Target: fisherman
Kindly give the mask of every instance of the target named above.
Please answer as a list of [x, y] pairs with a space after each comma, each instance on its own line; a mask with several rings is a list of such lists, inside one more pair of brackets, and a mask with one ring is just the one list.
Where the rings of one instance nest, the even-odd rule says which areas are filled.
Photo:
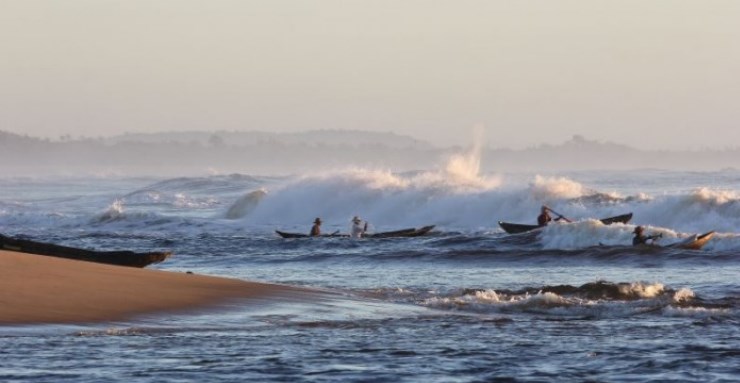
[[320, 218], [317, 217], [314, 222], [309, 235], [313, 237], [313, 236], [317, 236], [321, 235], [321, 232], [320, 227], [322, 222]]
[[351, 228], [350, 235], [353, 238], [360, 238], [363, 236], [367, 229], [367, 223], [366, 221], [364, 225], [360, 225], [362, 224], [362, 220], [357, 216], [353, 217], [352, 222], [353, 223]]
[[543, 205], [541, 208], [541, 214], [537, 217], [538, 226], [542, 227], [547, 225], [553, 220], [548, 212], [552, 212], [558, 215], [555, 221], [565, 220], [567, 222], [571, 222], [570, 220], [554, 211], [547, 206]]
[[541, 213], [537, 218], [538, 226], [542, 227], [547, 225], [548, 223], [552, 221], [552, 219], [550, 215], [549, 214], [549, 210], [547, 206], [543, 205], [541, 208]]
[[649, 236], [644, 235], [644, 228], [641, 226], [636, 226], [633, 232], [635, 235], [633, 238], [633, 246], [644, 245], [648, 245], [647, 240], [654, 240], [662, 237], [662, 234], [653, 235]]

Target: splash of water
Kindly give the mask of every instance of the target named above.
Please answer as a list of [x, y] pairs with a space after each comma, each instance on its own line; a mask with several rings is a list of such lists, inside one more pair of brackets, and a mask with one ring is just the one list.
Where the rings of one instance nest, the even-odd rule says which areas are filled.
[[544, 201], [556, 199], [567, 199], [578, 198], [593, 192], [578, 182], [562, 177], [545, 177], [537, 175], [530, 187], [531, 193], [536, 198]]
[[102, 223], [118, 221], [124, 218], [124, 202], [120, 199], [116, 199], [106, 210], [98, 215], [94, 220], [94, 221]]
[[448, 159], [445, 170], [448, 175], [458, 180], [465, 182], [478, 181], [480, 171], [481, 155], [483, 140], [483, 129], [480, 125], [475, 127], [473, 144], [467, 152], [463, 153], [454, 154]]

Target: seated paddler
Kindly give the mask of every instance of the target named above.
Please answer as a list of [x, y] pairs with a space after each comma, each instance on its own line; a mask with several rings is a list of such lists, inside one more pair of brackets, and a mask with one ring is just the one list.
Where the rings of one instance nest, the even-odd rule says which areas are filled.
[[547, 225], [553, 220], [549, 213], [551, 212], [556, 213], [557, 217], [555, 221], [565, 220], [567, 222], [571, 222], [569, 219], [555, 212], [544, 204], [541, 208], [541, 214], [537, 218], [538, 226], [542, 227]]
[[647, 236], [644, 233], [644, 228], [641, 226], [636, 226], [633, 232], [634, 233], [633, 242], [633, 246], [644, 245], [648, 245], [647, 241], [656, 239], [662, 237], [662, 234], [653, 235]]
[[314, 221], [314, 223], [310, 231], [309, 235], [312, 236], [317, 236], [321, 235], [321, 231], [320, 227], [322, 222], [320, 218], [317, 217]]

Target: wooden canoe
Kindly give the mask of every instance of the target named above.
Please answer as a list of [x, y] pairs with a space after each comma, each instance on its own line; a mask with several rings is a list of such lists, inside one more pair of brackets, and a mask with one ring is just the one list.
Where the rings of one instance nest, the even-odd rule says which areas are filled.
[[[513, 234], [522, 233], [534, 230], [540, 228], [540, 226], [536, 225], [517, 224], [499, 221], [499, 225], [506, 233]], [[607, 218], [605, 218], [600, 220], [603, 224], [608, 225], [615, 223], [626, 223], [630, 221], [632, 217], [633, 213], [629, 213]]]
[[676, 248], [692, 250], [699, 250], [712, 238], [715, 233], [714, 231], [712, 231], [702, 234], [695, 234], [686, 239], [676, 243], [665, 246], [665, 247], [670, 248]]
[[[390, 238], [413, 237], [423, 236], [431, 231], [436, 225], [430, 225], [419, 228], [411, 228], [392, 231], [367, 234], [363, 235], [363, 238]], [[276, 230], [275, 232], [282, 238], [310, 238], [309, 234], [299, 233], [293, 233]], [[321, 238], [328, 238], [349, 237], [349, 234], [330, 233], [332, 234], [323, 234], [316, 237]]]
[[[278, 235], [283, 238], [307, 238], [312, 237], [308, 234], [300, 233], [285, 232], [278, 230], [274, 230]], [[330, 234], [322, 234], [318, 236], [313, 236], [319, 238], [326, 238], [347, 237], [350, 235], [346, 234], [332, 233]]]
[[143, 268], [151, 264], [159, 263], [168, 258], [171, 254], [170, 252], [155, 252], [139, 253], [131, 251], [100, 251], [69, 247], [23, 239], [17, 239], [0, 234], [0, 249], [19, 252], [92, 262], [123, 266]]

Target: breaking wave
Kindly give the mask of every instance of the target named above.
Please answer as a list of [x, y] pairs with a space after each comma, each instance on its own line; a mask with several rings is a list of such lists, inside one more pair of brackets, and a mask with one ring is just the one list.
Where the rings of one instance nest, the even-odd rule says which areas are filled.
[[514, 290], [498, 289], [463, 289], [440, 294], [433, 291], [412, 291], [401, 289], [376, 290], [363, 293], [376, 298], [402, 303], [411, 303], [438, 310], [482, 314], [528, 314], [561, 317], [580, 317], [586, 319], [602, 319], [642, 315], [689, 316], [698, 318], [715, 317], [732, 317], [737, 315], [737, 302], [723, 302], [707, 301], [700, 298], [689, 288], [670, 289], [661, 283], [635, 282], [615, 283], [604, 281], [598, 281], [577, 286], [563, 285], [534, 287]]

